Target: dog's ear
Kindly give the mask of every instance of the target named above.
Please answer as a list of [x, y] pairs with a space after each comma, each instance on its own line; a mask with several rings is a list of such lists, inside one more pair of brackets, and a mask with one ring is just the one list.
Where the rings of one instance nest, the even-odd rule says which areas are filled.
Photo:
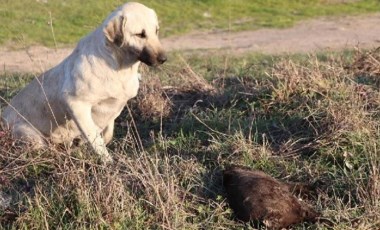
[[120, 47], [123, 43], [124, 35], [124, 27], [126, 20], [127, 19], [123, 16], [116, 16], [114, 19], [110, 20], [103, 30], [105, 35], [109, 42], [111, 42]]

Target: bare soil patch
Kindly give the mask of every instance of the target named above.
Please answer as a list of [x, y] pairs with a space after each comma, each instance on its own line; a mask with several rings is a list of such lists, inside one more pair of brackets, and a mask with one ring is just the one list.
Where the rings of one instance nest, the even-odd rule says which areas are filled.
[[[232, 32], [193, 33], [185, 35], [166, 38], [161, 41], [168, 51], [208, 51], [212, 50], [223, 51], [238, 54], [249, 52], [259, 52], [269, 54], [294, 53], [299, 53], [332, 50], [337, 50], [345, 48], [351, 48], [358, 45], [362, 48], [372, 48], [380, 45], [380, 13], [375, 15], [337, 18], [327, 18], [308, 21], [300, 23], [291, 28], [281, 29], [262, 29], [254, 31]], [[38, 46], [34, 46], [21, 50], [12, 50], [6, 47], [0, 48], [0, 64], [4, 72], [41, 72], [52, 67], [63, 60], [66, 56], [72, 52], [72, 48], [65, 48], [55, 49]]]

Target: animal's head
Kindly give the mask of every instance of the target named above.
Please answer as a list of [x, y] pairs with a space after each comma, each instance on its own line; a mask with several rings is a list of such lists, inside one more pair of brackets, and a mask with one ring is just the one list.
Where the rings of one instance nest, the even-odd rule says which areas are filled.
[[120, 53], [126, 54], [133, 57], [142, 62], [150, 66], [156, 66], [164, 63], [167, 59], [166, 55], [158, 38], [159, 28], [157, 16], [155, 11], [139, 3], [130, 2], [122, 6], [111, 15], [106, 21], [104, 25], [103, 31], [105, 35], [107, 44], [116, 49]]

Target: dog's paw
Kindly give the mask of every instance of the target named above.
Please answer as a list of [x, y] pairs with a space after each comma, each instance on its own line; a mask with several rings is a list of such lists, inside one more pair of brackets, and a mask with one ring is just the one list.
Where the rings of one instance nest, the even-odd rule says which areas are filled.
[[108, 164], [106, 165], [111, 164], [113, 163], [113, 159], [109, 154], [107, 155], [100, 156], [100, 160], [102, 164]]
[[113, 160], [106, 147], [104, 146], [97, 146], [99, 147], [95, 148], [95, 151], [98, 156], [100, 161], [102, 161], [100, 162], [106, 164], [110, 164], [114, 161]]

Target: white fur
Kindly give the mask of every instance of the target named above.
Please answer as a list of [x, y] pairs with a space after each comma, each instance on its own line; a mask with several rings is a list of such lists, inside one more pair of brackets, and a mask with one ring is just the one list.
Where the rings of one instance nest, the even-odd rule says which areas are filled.
[[[37, 147], [45, 146], [48, 140], [54, 143], [72, 143], [74, 138], [83, 137], [87, 140], [97, 154], [101, 156], [104, 161], [112, 160], [107, 150], [106, 145], [112, 138], [115, 118], [119, 115], [129, 99], [136, 96], [139, 86], [139, 79], [138, 68], [140, 63], [139, 59], [144, 48], [150, 49], [153, 59], [158, 55], [163, 53], [156, 31], [158, 27], [157, 17], [154, 11], [138, 3], [127, 3], [116, 10], [108, 17], [100, 27], [79, 42], [73, 53], [57, 66], [39, 76], [23, 89], [11, 100], [10, 105], [6, 107], [2, 115], [4, 123], [9, 127], [16, 138], [30, 141]], [[147, 31], [145, 39], [135, 35], [143, 30]], [[122, 34], [122, 40], [120, 44], [115, 44], [117, 40], [117, 34]]]

